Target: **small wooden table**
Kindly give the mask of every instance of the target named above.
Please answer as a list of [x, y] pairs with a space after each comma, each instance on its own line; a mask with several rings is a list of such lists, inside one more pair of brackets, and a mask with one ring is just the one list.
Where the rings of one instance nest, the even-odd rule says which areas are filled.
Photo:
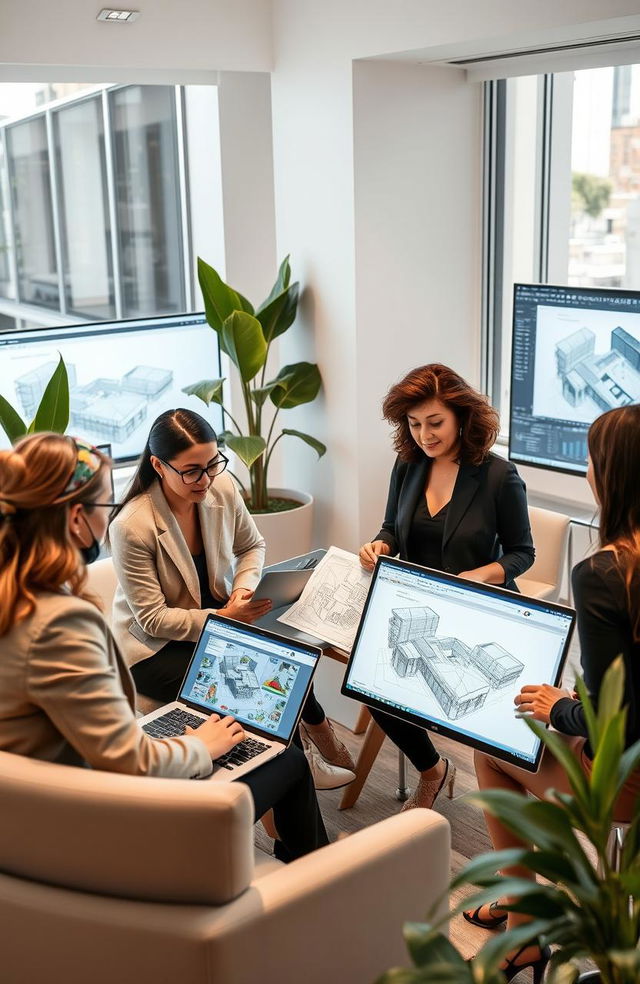
[[[357, 724], [354, 730], [357, 735], [367, 730], [355, 766], [356, 779], [346, 787], [339, 806], [340, 810], [351, 808], [356, 803], [386, 736], [384, 732], [371, 716], [367, 708], [363, 704]], [[344, 665], [348, 663], [349, 658], [345, 653], [328, 646], [323, 648], [324, 655]]]

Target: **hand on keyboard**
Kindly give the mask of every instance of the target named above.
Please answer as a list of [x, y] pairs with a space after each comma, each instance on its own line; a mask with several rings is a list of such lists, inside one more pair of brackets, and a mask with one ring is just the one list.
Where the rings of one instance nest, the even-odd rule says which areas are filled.
[[230, 716], [222, 719], [216, 714], [212, 714], [205, 722], [196, 729], [185, 727], [185, 734], [195, 735], [205, 743], [212, 759], [216, 760], [236, 746], [245, 739], [245, 733], [240, 723]]

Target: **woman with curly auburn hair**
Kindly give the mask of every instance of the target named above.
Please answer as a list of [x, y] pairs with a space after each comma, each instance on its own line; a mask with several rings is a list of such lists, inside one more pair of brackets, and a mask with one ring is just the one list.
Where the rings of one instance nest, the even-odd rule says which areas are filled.
[[[517, 590], [514, 580], [532, 565], [534, 556], [524, 483], [511, 463], [489, 452], [499, 431], [499, 416], [486, 399], [450, 368], [436, 362], [413, 370], [390, 389], [383, 403], [383, 415], [394, 427], [394, 446], [398, 456], [392, 472], [384, 522], [377, 536], [360, 549], [360, 562], [365, 569], [372, 570], [379, 555], [399, 555], [401, 559], [477, 581]], [[406, 755], [421, 775], [416, 791], [402, 808], [431, 807], [445, 785], [451, 797], [456, 770], [452, 763], [440, 757], [426, 731], [377, 710], [370, 711], [377, 722]]]

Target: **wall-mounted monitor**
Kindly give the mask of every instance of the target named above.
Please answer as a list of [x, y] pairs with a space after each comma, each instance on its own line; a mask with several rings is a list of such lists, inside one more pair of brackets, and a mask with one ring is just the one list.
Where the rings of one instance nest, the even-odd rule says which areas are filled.
[[514, 462], [581, 475], [586, 472], [588, 427], [596, 417], [610, 409], [640, 402], [640, 292], [557, 286], [515, 284], [514, 291], [509, 456]]
[[[31, 420], [61, 353], [67, 368], [70, 387], [70, 416], [69, 431], [97, 445], [110, 443], [114, 461], [120, 463], [136, 460], [143, 449], [151, 425], [160, 412], [177, 407], [189, 407], [207, 418], [217, 432], [222, 430], [222, 410], [217, 404], [207, 408], [203, 402], [182, 392], [183, 387], [204, 378], [218, 378], [221, 374], [217, 335], [207, 324], [204, 314], [197, 313], [36, 329], [27, 331], [0, 333], [0, 393], [13, 403], [24, 419]], [[5, 436], [0, 434], [0, 446], [8, 447]]]

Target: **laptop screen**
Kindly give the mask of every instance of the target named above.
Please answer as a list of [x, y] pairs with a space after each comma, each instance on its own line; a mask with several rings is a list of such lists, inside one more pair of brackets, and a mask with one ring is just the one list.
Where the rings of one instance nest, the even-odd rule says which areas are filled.
[[576, 616], [571, 609], [388, 558], [380, 558], [374, 574], [345, 677], [342, 693], [533, 771], [538, 767], [542, 744], [516, 713], [513, 698], [525, 684], [558, 684]]
[[270, 737], [289, 742], [308, 690], [321, 651], [254, 627], [211, 615], [205, 624], [181, 689], [179, 698], [210, 713], [233, 716], [242, 723], [264, 732]]

